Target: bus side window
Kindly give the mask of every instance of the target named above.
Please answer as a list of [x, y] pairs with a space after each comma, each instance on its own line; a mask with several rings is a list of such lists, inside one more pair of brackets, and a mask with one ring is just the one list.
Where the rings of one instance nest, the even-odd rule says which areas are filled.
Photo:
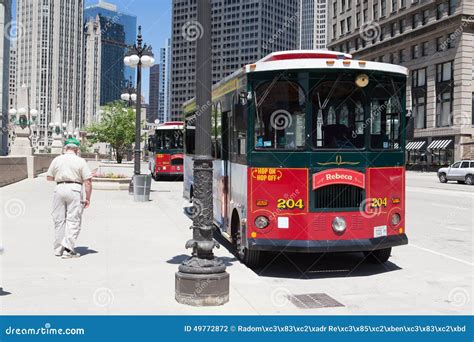
[[235, 147], [235, 151], [237, 155], [246, 155], [246, 147], [247, 125], [247, 110], [246, 105], [242, 105], [238, 100], [234, 107], [234, 115], [235, 135], [234, 142], [236, 143]]

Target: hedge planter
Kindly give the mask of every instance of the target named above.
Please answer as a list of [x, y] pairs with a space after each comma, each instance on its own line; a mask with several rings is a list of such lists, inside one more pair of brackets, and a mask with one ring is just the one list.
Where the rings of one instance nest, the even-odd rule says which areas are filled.
[[93, 189], [98, 190], [107, 190], [118, 191], [127, 190], [129, 189], [129, 185], [131, 181], [131, 178], [107, 178], [96, 177], [92, 178]]

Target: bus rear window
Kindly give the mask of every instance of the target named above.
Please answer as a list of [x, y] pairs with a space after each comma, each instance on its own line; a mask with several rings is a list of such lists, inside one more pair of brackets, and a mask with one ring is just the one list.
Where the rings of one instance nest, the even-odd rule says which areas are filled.
[[257, 88], [256, 95], [257, 108], [255, 122], [255, 147], [258, 149], [270, 149], [293, 150], [304, 148], [305, 144], [305, 95], [302, 89], [296, 82], [288, 81], [274, 81], [264, 83]]

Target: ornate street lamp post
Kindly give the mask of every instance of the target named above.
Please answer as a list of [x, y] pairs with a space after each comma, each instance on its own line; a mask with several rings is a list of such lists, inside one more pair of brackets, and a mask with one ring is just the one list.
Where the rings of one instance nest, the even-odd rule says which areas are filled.
[[196, 155], [194, 161], [194, 199], [193, 238], [186, 243], [186, 248], [192, 248], [192, 256], [181, 264], [175, 278], [175, 298], [180, 303], [195, 306], [213, 306], [225, 304], [229, 299], [229, 275], [226, 271], [226, 265], [214, 256], [213, 251], [214, 247], [219, 247], [213, 238], [214, 227], [213, 222], [213, 159], [211, 155], [211, 144], [212, 70], [211, 12], [211, 0], [199, 0], [198, 5], [198, 14], [197, 19], [203, 29], [203, 36], [197, 42], [196, 65], [196, 100], [197, 106], [195, 147], [196, 145]]
[[[51, 154], [61, 154], [63, 150], [63, 139], [64, 133], [67, 133], [67, 125], [63, 120], [61, 109], [59, 104], [57, 108], [56, 108], [52, 122], [49, 123], [49, 127], [51, 128], [53, 141], [51, 147]], [[72, 121], [71, 124], [72, 126]]]
[[33, 143], [33, 131], [36, 127], [36, 123], [38, 115], [38, 111], [30, 108], [30, 90], [24, 83], [19, 90], [19, 98], [21, 103], [18, 109], [13, 108], [9, 110], [9, 114], [11, 126], [14, 130], [15, 134], [15, 138], [12, 146], [11, 153], [13, 155], [29, 156], [33, 154], [34, 150]]
[[132, 107], [132, 104], [137, 101], [137, 97], [136, 90], [133, 86], [131, 78], [129, 81], [126, 81], [126, 86], [123, 91], [123, 94], [121, 95], [121, 99], [124, 101], [128, 102], [129, 107]]
[[145, 44], [143, 46], [143, 42], [141, 30], [141, 25], [139, 28], [137, 39], [137, 43], [130, 47], [128, 52], [124, 60], [125, 65], [133, 68], [137, 67], [137, 78], [136, 101], [136, 115], [135, 150], [134, 171], [135, 175], [140, 175], [141, 171], [140, 168], [141, 158], [141, 92], [142, 72], [142, 68], [148, 68], [154, 65], [155, 60], [153, 59], [152, 47]]

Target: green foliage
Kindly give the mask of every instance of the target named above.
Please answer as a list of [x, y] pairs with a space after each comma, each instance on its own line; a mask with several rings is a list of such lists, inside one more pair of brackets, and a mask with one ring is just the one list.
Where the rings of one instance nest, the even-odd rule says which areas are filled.
[[109, 143], [116, 153], [116, 159], [118, 163], [122, 162], [123, 157], [127, 150], [127, 147], [133, 144], [135, 139], [135, 112], [122, 101], [117, 101], [109, 104], [102, 108], [103, 112], [101, 117], [100, 122], [93, 124], [87, 128], [89, 139], [92, 143]]

